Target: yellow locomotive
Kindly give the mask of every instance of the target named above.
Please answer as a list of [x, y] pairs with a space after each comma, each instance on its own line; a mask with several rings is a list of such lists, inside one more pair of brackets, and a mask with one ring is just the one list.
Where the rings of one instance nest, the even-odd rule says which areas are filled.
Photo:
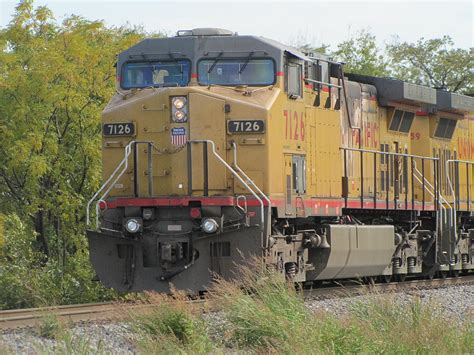
[[106, 285], [121, 290], [153, 290], [168, 292], [172, 283], [176, 288], [197, 292], [208, 288], [214, 274], [232, 278], [236, 266], [254, 254], [295, 282], [308, 283], [321, 280], [367, 277], [378, 277], [387, 282], [393, 277], [446, 275], [472, 271], [474, 252], [474, 119], [474, 99], [396, 80], [344, 74], [342, 65], [323, 55], [309, 55], [269, 39], [238, 35], [226, 30], [202, 28], [178, 32], [177, 37], [145, 40], [118, 55], [117, 67], [117, 92], [103, 112], [103, 168], [104, 184], [88, 203], [87, 220], [93, 227], [88, 232], [91, 260], [99, 278]]

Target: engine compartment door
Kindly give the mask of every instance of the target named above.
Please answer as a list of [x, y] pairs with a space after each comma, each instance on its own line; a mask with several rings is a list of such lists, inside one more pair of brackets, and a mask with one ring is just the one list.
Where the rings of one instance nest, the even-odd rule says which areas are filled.
[[[190, 140], [210, 140], [214, 142], [217, 154], [225, 159], [226, 153], [226, 135], [225, 104], [224, 100], [197, 93], [190, 93], [189, 98], [189, 110]], [[227, 190], [226, 183], [226, 169], [213, 154], [211, 145], [209, 145], [207, 154], [208, 178], [208, 184], [209, 194], [219, 194]], [[203, 143], [192, 144], [192, 192], [198, 195], [203, 195], [205, 182], [204, 179], [205, 171], [205, 158], [203, 152]]]

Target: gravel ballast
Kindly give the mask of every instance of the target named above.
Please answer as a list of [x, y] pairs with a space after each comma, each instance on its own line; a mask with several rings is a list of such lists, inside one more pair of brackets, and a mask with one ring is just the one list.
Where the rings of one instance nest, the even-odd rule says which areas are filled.
[[393, 301], [402, 306], [418, 299], [423, 304], [428, 304], [433, 305], [435, 314], [460, 324], [474, 321], [472, 313], [472, 308], [474, 305], [474, 285], [460, 285], [431, 289], [425, 289], [413, 290], [390, 294], [372, 294], [342, 298], [330, 298], [322, 300], [307, 300], [306, 305], [315, 312], [325, 311], [337, 317], [343, 317], [349, 313], [349, 311], [359, 304], [365, 304], [378, 298], [392, 297]]
[[[83, 353], [90, 352], [129, 354], [138, 353], [135, 344], [136, 340], [130, 326], [125, 323], [88, 323], [71, 326], [70, 333], [74, 340], [65, 344], [60, 344], [55, 340], [42, 337], [37, 334], [37, 329], [32, 328], [6, 331], [0, 334], [0, 354], [6, 353], [29, 354], [38, 352], [45, 353], [55, 351], [59, 353], [68, 352], [68, 346], [73, 346], [74, 350]], [[383, 298], [392, 297], [394, 301], [401, 305], [410, 303], [415, 299], [420, 300], [422, 304], [429, 304], [435, 306], [435, 312], [445, 319], [453, 321], [461, 325], [474, 325], [473, 309], [474, 303], [474, 285], [460, 285], [431, 289], [406, 291], [392, 294], [371, 294], [341, 298], [309, 299], [305, 302], [308, 308], [316, 313], [327, 312], [337, 317], [345, 317], [354, 306], [372, 301], [379, 297]], [[221, 313], [211, 313], [204, 316], [209, 325], [211, 335], [214, 339], [218, 338], [224, 330], [225, 321]]]

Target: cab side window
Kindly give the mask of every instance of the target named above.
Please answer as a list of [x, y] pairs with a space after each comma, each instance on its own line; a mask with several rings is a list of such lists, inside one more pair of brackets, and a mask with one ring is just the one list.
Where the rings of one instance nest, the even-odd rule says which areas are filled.
[[304, 156], [292, 156], [292, 165], [293, 185], [293, 189], [295, 193], [302, 194], [306, 194], [306, 162]]
[[285, 83], [286, 85], [286, 90], [290, 98], [294, 99], [302, 97], [302, 65], [298, 64], [294, 62], [288, 61], [286, 65], [286, 71], [285, 75], [286, 79]]

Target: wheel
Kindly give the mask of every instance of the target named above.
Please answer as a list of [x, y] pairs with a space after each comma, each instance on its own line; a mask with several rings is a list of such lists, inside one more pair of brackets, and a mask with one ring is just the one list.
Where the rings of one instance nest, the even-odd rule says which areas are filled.
[[392, 278], [392, 275], [383, 275], [379, 277], [381, 278], [380, 279], [382, 283], [390, 283]]
[[426, 275], [426, 278], [429, 280], [433, 280], [435, 276], [436, 275], [432, 272], [430, 272], [430, 273]]
[[457, 278], [459, 277], [460, 273], [460, 271], [458, 270], [452, 270], [451, 273], [452, 277]]
[[448, 271], [439, 271], [439, 275], [441, 279], [446, 279], [448, 275]]

